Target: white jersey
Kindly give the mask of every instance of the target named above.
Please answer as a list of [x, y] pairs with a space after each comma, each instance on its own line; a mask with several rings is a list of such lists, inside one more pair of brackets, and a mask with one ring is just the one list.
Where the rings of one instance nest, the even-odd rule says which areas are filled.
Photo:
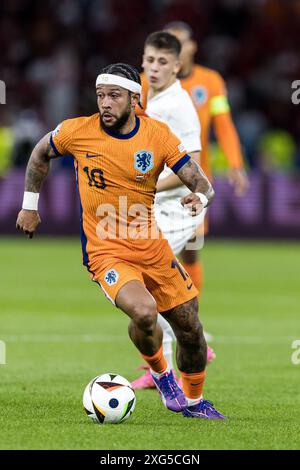
[[[200, 136], [200, 123], [195, 109], [191, 99], [187, 92], [182, 88], [179, 79], [175, 83], [165, 90], [147, 101], [147, 105], [146, 114], [150, 117], [167, 124], [175, 135], [181, 140], [187, 152], [195, 152], [201, 150]], [[154, 208], [156, 220], [164, 235], [176, 255], [180, 253], [194, 235], [199, 225], [203, 222], [206, 211], [205, 208], [197, 217], [192, 217], [180, 203], [180, 199], [191, 191], [186, 186], [182, 186], [162, 192], [156, 193]], [[172, 173], [171, 169], [166, 166], [160, 175], [159, 179], [165, 178]], [[199, 249], [199, 240], [197, 237], [196, 244], [193, 249]]]
[[[165, 90], [148, 100], [146, 110], [146, 114], [150, 117], [167, 124], [175, 135], [181, 140], [187, 152], [195, 152], [201, 150], [200, 135], [200, 124], [198, 116], [192, 101], [187, 91], [183, 89], [179, 80], [176, 80], [176, 82]], [[156, 195], [156, 203], [166, 199], [182, 197], [190, 192], [184, 185], [180, 187], [161, 192]], [[159, 179], [165, 178], [173, 172], [167, 165], [159, 177]]]

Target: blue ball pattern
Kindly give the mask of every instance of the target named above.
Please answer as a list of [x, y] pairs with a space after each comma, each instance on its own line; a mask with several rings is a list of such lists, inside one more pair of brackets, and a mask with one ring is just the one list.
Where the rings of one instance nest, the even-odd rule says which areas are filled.
[[119, 404], [119, 402], [116, 398], [112, 398], [109, 402], [109, 406], [112, 408], [116, 408]]

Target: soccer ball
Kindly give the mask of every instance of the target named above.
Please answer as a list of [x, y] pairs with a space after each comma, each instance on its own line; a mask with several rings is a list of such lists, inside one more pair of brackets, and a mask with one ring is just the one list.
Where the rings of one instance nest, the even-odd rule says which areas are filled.
[[130, 383], [123, 377], [117, 374], [107, 373], [96, 377], [86, 386], [83, 396], [83, 406], [89, 418], [94, 422], [99, 424], [110, 423], [120, 423], [126, 420], [130, 417], [134, 410], [136, 402], [136, 397]]

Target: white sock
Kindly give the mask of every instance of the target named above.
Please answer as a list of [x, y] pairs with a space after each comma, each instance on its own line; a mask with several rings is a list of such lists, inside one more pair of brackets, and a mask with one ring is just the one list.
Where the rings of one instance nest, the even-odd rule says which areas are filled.
[[171, 327], [167, 321], [162, 315], [158, 314], [158, 322], [161, 327], [163, 331], [163, 350], [164, 356], [167, 361], [170, 368], [170, 369], [174, 369], [173, 354], [173, 341], [177, 339], [176, 338], [173, 331]]
[[199, 403], [201, 399], [202, 401], [203, 397], [202, 394], [199, 398], [193, 399], [186, 397], [188, 405], [188, 407], [193, 406]]
[[163, 353], [166, 360], [170, 369], [174, 369], [173, 355], [172, 346], [172, 340], [170, 341], [165, 341], [165, 337], [164, 335], [163, 342]]
[[158, 378], [160, 377], [167, 372], [170, 372], [170, 370], [169, 366], [168, 366], [165, 371], [161, 372], [163, 373], [158, 373], [154, 371], [151, 368], [151, 373], [154, 377]]
[[173, 341], [176, 341], [176, 337], [170, 325], [166, 319], [160, 314], [158, 314], [157, 320], [162, 329], [164, 334], [166, 333], [170, 336]]

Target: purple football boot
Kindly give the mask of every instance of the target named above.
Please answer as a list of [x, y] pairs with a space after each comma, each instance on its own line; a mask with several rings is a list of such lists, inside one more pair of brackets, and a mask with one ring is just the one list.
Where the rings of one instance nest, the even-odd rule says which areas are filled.
[[184, 410], [187, 406], [187, 401], [184, 393], [178, 385], [172, 371], [168, 371], [159, 377], [152, 376], [154, 382], [161, 396], [162, 401], [165, 406], [171, 411], [176, 412], [180, 412]]
[[216, 419], [226, 419], [226, 417], [219, 412], [213, 407], [213, 403], [207, 400], [201, 399], [200, 402], [195, 405], [188, 407], [183, 410], [183, 416], [193, 418]]

